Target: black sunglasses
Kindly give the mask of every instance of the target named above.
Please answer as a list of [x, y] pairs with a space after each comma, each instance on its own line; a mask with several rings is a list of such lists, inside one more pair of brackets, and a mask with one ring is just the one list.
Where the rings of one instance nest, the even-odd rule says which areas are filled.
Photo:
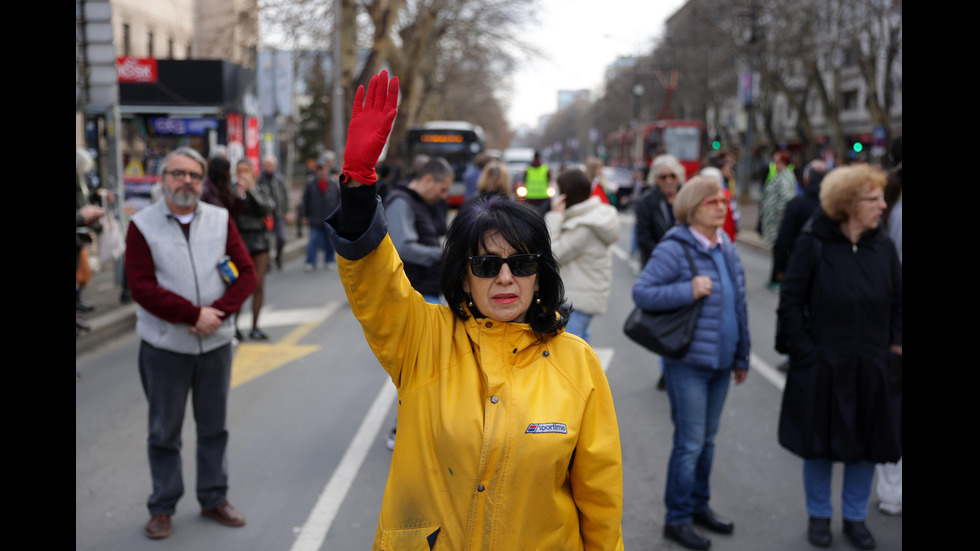
[[540, 254], [519, 254], [504, 258], [497, 256], [473, 256], [467, 257], [474, 277], [487, 278], [496, 277], [504, 263], [508, 265], [511, 272], [514, 276], [525, 277], [537, 274]]

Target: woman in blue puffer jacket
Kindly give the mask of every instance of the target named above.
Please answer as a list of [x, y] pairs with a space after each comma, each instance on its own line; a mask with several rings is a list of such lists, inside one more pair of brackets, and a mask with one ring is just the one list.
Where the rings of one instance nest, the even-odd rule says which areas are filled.
[[[664, 536], [690, 549], [708, 549], [711, 541], [693, 528], [694, 522], [716, 533], [732, 534], [735, 524], [709, 509], [709, 478], [721, 412], [732, 378], [739, 385], [747, 376], [750, 347], [748, 330], [744, 272], [733, 243], [722, 230], [728, 202], [720, 185], [713, 179], [698, 176], [685, 183], [676, 196], [673, 207], [678, 224], [668, 231], [656, 247], [633, 288], [633, 298], [636, 305], [644, 309], [657, 311], [672, 310], [704, 298], [690, 349], [679, 359], [664, 358], [664, 371], [675, 431], [665, 490], [666, 514]], [[685, 249], [690, 255], [698, 274], [692, 272]]]

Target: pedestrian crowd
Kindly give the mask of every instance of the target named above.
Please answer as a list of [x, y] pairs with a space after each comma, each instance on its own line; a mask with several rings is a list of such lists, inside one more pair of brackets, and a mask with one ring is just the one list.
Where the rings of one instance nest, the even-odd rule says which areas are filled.
[[[383, 71], [357, 90], [341, 167], [330, 150], [317, 157], [305, 179], [296, 224], [310, 232], [303, 271], [338, 270], [347, 297], [376, 358], [399, 392], [396, 422], [386, 442], [393, 454], [373, 548], [494, 547], [507, 548], [622, 549], [623, 472], [617, 417], [608, 381], [591, 344], [591, 322], [605, 314], [612, 291], [612, 247], [619, 238], [620, 217], [599, 165], [553, 171], [538, 153], [523, 178], [527, 196], [515, 196], [511, 177], [501, 160], [481, 155], [465, 173], [466, 199], [447, 224], [445, 201], [455, 172], [444, 158], [418, 157], [404, 178], [396, 167], [377, 164], [397, 112], [399, 80]], [[844, 537], [861, 550], [877, 545], [865, 522], [872, 492], [885, 514], [901, 514], [902, 386], [901, 142], [897, 139], [891, 172], [864, 163], [832, 167], [822, 158], [805, 164], [798, 183], [788, 152], [777, 152], [762, 191], [759, 229], [773, 256], [767, 287], [779, 294], [775, 349], [787, 357], [778, 435], [779, 444], [801, 459], [809, 543], [820, 548], [832, 545], [832, 466], [843, 463], [844, 475], [839, 507]], [[206, 159], [191, 147], [180, 147], [159, 163], [159, 200], [135, 214], [125, 239], [126, 286], [137, 306], [140, 380], [149, 405], [147, 449], [152, 484], [145, 535], [156, 540], [171, 535], [171, 517], [183, 492], [180, 436], [185, 402], [191, 395], [198, 439], [196, 494], [203, 515], [227, 526], [244, 526], [246, 517], [228, 501], [226, 412], [239, 311], [251, 299], [250, 340], [269, 339], [259, 324], [269, 267], [281, 270], [287, 225], [294, 212], [275, 156], [231, 165], [223, 154]], [[670, 154], [656, 155], [647, 171], [638, 172], [630, 200], [636, 222], [632, 245], [642, 268], [631, 290], [636, 307], [649, 312], [690, 311], [682, 349], [657, 355], [658, 383], [670, 402], [674, 434], [665, 476], [663, 537], [690, 549], [708, 549], [712, 542], [702, 531], [733, 535], [736, 522], [712, 508], [710, 479], [727, 392], [747, 379], [751, 352], [745, 274], [735, 242], [741, 223], [733, 187], [734, 154], [723, 152], [693, 176]], [[83, 149], [76, 152], [76, 311], [85, 311], [85, 233], [97, 231], [106, 210], [91, 203], [116, 199], [90, 190], [84, 175], [92, 168]]]

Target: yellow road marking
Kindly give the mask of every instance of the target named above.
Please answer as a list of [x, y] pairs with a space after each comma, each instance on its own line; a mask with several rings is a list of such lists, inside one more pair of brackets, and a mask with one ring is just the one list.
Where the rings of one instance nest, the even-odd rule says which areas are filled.
[[303, 324], [297, 327], [276, 343], [240, 343], [233, 360], [231, 385], [232, 389], [296, 360], [318, 351], [322, 347], [318, 345], [302, 345], [296, 344], [323, 320]]

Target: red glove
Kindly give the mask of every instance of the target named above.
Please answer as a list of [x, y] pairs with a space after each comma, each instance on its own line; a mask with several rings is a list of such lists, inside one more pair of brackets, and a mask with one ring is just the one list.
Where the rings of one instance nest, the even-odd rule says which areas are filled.
[[355, 95], [351, 121], [349, 125], [341, 178], [342, 184], [351, 180], [368, 185], [373, 185], [378, 180], [375, 166], [385, 145], [397, 112], [399, 85], [398, 77], [393, 77], [389, 83], [387, 71], [383, 70], [380, 74], [373, 76], [369, 83], [366, 100], [363, 86], [359, 87]]

